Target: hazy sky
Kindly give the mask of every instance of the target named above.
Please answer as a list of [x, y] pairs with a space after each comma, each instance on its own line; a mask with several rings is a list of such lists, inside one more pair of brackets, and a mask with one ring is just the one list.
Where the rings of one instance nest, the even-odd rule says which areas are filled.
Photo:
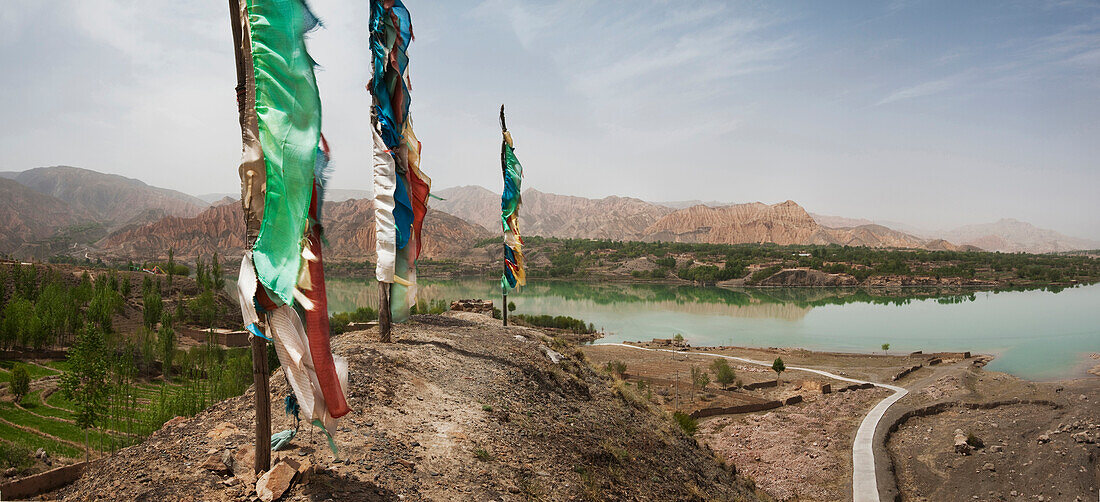
[[[407, 0], [417, 37], [411, 48], [412, 114], [423, 148], [423, 168], [440, 188], [468, 183], [500, 188], [498, 106], [504, 101], [529, 188], [582, 196], [629, 195], [649, 200], [796, 201], [814, 212], [903, 222], [933, 228], [1013, 217], [1082, 237], [1100, 238], [1100, 1], [938, 2], [741, 2], [598, 1], [556, 2]], [[234, 93], [235, 74], [226, 1], [6, 0], [0, 16], [0, 171], [65, 164], [125, 175], [194, 194], [235, 191], [240, 145]], [[318, 63], [325, 132], [334, 152], [334, 188], [369, 187], [368, 1], [312, 0], [313, 9], [326, 25], [311, 36], [309, 47]]]

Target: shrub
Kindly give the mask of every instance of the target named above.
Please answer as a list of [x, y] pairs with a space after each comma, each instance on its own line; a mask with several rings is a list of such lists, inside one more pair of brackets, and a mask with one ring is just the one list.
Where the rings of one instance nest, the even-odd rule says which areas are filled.
[[15, 403], [19, 404], [29, 391], [29, 385], [30, 381], [29, 374], [24, 364], [16, 364], [11, 373], [10, 389], [15, 398]]
[[673, 419], [684, 433], [690, 436], [694, 435], [698, 427], [697, 420], [693, 418], [689, 415], [680, 411], [676, 411], [673, 415]]
[[697, 387], [702, 390], [710, 383], [710, 378], [705, 370], [701, 370], [693, 366], [691, 369], [691, 374], [693, 389]]
[[627, 368], [625, 362], [616, 360], [614, 361], [608, 361], [605, 365], [605, 371], [611, 374], [617, 375], [620, 379], [625, 373]]
[[0, 442], [0, 468], [7, 469], [14, 468], [17, 472], [21, 473], [25, 472], [33, 466], [34, 462], [31, 450], [25, 446], [17, 443], [4, 442]]
[[478, 460], [483, 461], [489, 461], [493, 458], [492, 454], [483, 448], [478, 448], [474, 450], [474, 455]]
[[766, 279], [771, 276], [782, 270], [782, 265], [773, 265], [768, 267], [758, 270], [752, 274], [747, 282], [752, 283], [756, 283], [762, 280]]
[[967, 437], [966, 442], [969, 445], [974, 448], [980, 448], [984, 447], [984, 442], [972, 432], [970, 432]]
[[348, 325], [352, 322], [367, 322], [377, 320], [377, 311], [369, 307], [361, 307], [354, 311], [338, 313], [330, 317], [330, 326], [334, 334], [340, 334], [346, 331]]
[[594, 333], [593, 326], [584, 322], [583, 320], [567, 316], [533, 315], [519, 314], [510, 317], [519, 324], [525, 324], [531, 326], [567, 330], [577, 334], [587, 334]]
[[734, 382], [736, 378], [733, 370], [725, 359], [719, 358], [712, 363], [711, 368], [715, 376], [715, 380], [722, 385], [728, 385]]

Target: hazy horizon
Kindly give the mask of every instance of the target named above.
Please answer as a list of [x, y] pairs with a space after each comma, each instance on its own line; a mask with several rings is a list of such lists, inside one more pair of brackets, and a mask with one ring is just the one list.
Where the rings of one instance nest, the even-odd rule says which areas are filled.
[[[616, 194], [657, 202], [692, 200], [774, 203], [789, 199], [816, 213], [942, 229], [1012, 218], [1077, 237], [1100, 239], [1100, 38], [1100, 2], [1052, 1], [997, 6], [922, 1], [779, 5], [707, 2], [687, 6], [657, 2], [511, 2], [487, 0], [470, 7], [453, 3], [409, 1], [417, 40], [411, 45], [412, 113], [423, 148], [423, 167], [438, 188], [466, 185], [500, 187], [498, 105], [505, 102], [519, 157], [526, 169], [525, 186], [548, 192], [597, 198]], [[3, 74], [0, 172], [64, 164], [126, 176], [193, 195], [236, 191], [240, 141], [234, 93], [235, 73], [226, 5], [169, 4], [146, 10], [143, 3], [119, 0], [16, 2], [0, 11], [0, 63], [11, 70]], [[370, 188], [367, 5], [343, 0], [311, 0], [311, 6], [326, 26], [310, 35], [309, 50], [317, 61], [326, 135], [334, 155], [333, 189]]]

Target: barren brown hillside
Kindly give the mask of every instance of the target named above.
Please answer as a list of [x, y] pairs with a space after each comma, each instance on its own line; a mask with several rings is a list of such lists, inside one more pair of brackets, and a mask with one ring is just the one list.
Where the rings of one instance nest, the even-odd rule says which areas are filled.
[[[168, 248], [174, 248], [177, 259], [188, 260], [200, 255], [208, 256], [216, 251], [225, 256], [239, 256], [243, 252], [245, 232], [242, 211], [239, 202], [210, 208], [193, 218], [168, 217], [151, 224], [118, 232], [103, 239], [98, 244], [108, 256], [121, 259], [166, 259]], [[344, 201], [324, 204], [325, 233], [330, 245], [324, 249], [325, 258], [339, 260], [373, 260], [375, 244], [373, 204], [370, 200], [352, 199]], [[453, 216], [429, 209], [424, 225], [423, 256], [430, 258], [455, 256], [472, 247], [476, 241], [489, 235], [488, 231]]]
[[[499, 322], [478, 314], [452, 312], [442, 316], [415, 316], [411, 323], [394, 326], [395, 344], [378, 343], [376, 330], [346, 333], [333, 338], [334, 353], [347, 357], [350, 363], [348, 396], [353, 412], [343, 419], [335, 438], [341, 452], [337, 461], [318, 435], [302, 431], [287, 451], [275, 453], [274, 463], [283, 458], [314, 466], [308, 478], [299, 478], [283, 500], [758, 500], [750, 481], [741, 478], [645, 402], [621, 398], [611, 383], [590, 370], [579, 350], [558, 345], [561, 355], [546, 345], [553, 340], [541, 331], [520, 327], [502, 328]], [[248, 455], [253, 417], [251, 393], [218, 404], [192, 419], [173, 421], [143, 443], [123, 450], [99, 464], [77, 482], [56, 495], [66, 500], [251, 500], [256, 494]], [[280, 371], [271, 378], [275, 403], [289, 391]], [[291, 419], [277, 409], [273, 414], [273, 431], [292, 427]], [[225, 467], [221, 458], [240, 458]]]

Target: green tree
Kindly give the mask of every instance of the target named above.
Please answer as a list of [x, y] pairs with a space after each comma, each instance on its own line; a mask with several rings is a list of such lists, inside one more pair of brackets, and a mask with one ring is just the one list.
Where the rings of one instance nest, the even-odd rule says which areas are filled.
[[181, 291], [177, 296], [175, 304], [175, 310], [174, 319], [182, 321], [186, 315], [184, 302]]
[[200, 325], [205, 328], [213, 327], [218, 314], [218, 307], [215, 296], [212, 290], [207, 289], [194, 298], [190, 302], [190, 309], [197, 315]]
[[121, 289], [120, 291], [124, 299], [130, 297], [132, 287], [131, 278], [129, 274], [123, 274], [121, 281]]
[[219, 262], [219, 258], [217, 252], [215, 252], [212, 257], [211, 272], [211, 276], [212, 286], [218, 290], [222, 290], [224, 286], [223, 270]]
[[887, 353], [890, 347], [890, 344], [888, 343], [884, 343], [881, 345], [881, 349], [885, 352], [883, 353]]
[[68, 370], [62, 376], [60, 388], [64, 396], [75, 404], [75, 423], [85, 431], [86, 462], [90, 456], [87, 430], [97, 425], [107, 410], [109, 390], [107, 357], [103, 332], [94, 325], [89, 323], [81, 331], [74, 346], [70, 350], [68, 357]]
[[735, 381], [736, 377], [734, 371], [729, 365], [726, 359], [722, 358], [718, 358], [712, 363], [711, 368], [715, 376], [715, 380], [722, 385], [730, 385]]
[[105, 332], [109, 332], [113, 330], [112, 319], [113, 315], [122, 309], [123, 303], [121, 296], [118, 292], [109, 288], [106, 280], [102, 277], [95, 282], [95, 288], [87, 312], [87, 318], [94, 323]]
[[514, 302], [510, 301], [509, 300], [507, 307], [507, 308], [509, 312], [513, 312], [516, 310], [516, 306]]
[[201, 256], [197, 256], [195, 264], [195, 279], [199, 286], [201, 290], [207, 290], [206, 279], [206, 268]]
[[143, 303], [143, 321], [146, 328], [153, 329], [157, 321], [161, 320], [163, 309], [163, 300], [160, 294], [151, 290], [144, 294]]
[[706, 371], [694, 366], [691, 368], [692, 390], [692, 402], [694, 402], [695, 389], [698, 387], [702, 391], [710, 382], [710, 378]]
[[781, 357], [777, 357], [773, 362], [771, 367], [777, 374], [777, 382], [782, 372], [786, 370], [785, 365]]
[[676, 333], [673, 339], [677, 344], [680, 344], [684, 342], [684, 338], [682, 334], [678, 333]]
[[25, 365], [20, 363], [15, 365], [11, 373], [10, 390], [14, 396], [16, 404], [20, 404], [29, 391], [30, 377]]
[[165, 380], [169, 380], [177, 345], [176, 335], [172, 326], [172, 318], [168, 313], [164, 313], [161, 319], [160, 329], [158, 331], [158, 348], [163, 366], [163, 373]]
[[17, 296], [5, 306], [3, 313], [3, 320], [0, 324], [0, 341], [6, 349], [15, 346], [23, 345], [29, 339], [33, 324], [37, 322], [34, 304], [30, 300]]
[[169, 247], [168, 254], [168, 260], [166, 269], [167, 277], [167, 281], [168, 287], [172, 285], [173, 276], [175, 272], [174, 249]]

